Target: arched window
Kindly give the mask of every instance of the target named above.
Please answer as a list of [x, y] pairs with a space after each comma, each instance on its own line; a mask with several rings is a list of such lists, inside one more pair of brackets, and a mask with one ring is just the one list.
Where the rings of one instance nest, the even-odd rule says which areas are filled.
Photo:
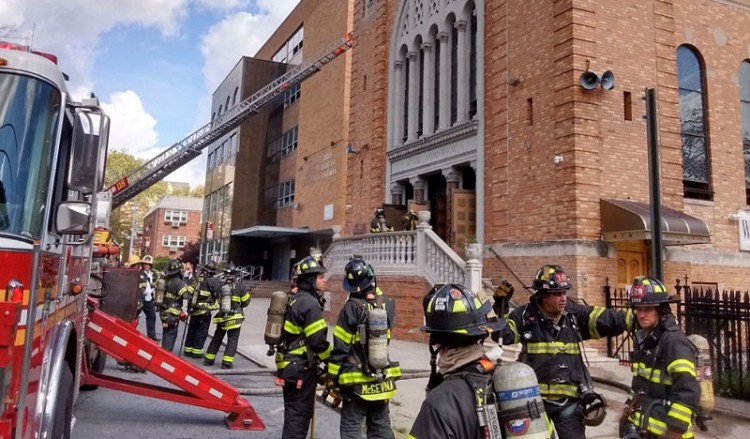
[[740, 100], [742, 127], [742, 138], [745, 175], [746, 197], [746, 204], [750, 205], [750, 60], [746, 60], [741, 63], [739, 71], [740, 95]]
[[232, 105], [234, 106], [237, 102], [238, 95], [239, 91], [239, 87], [236, 87], [234, 91], [233, 97], [232, 100]]
[[677, 50], [677, 66], [681, 130], [681, 138], [683, 165], [683, 181], [684, 197], [708, 200], [713, 200], [709, 167], [710, 161], [706, 112], [705, 81], [704, 67], [699, 57], [697, 50], [688, 46], [680, 46]]

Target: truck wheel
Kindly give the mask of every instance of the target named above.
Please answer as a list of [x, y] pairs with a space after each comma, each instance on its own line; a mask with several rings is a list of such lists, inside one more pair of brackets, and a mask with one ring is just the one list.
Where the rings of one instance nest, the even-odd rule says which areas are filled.
[[55, 403], [55, 410], [53, 422], [53, 429], [51, 439], [69, 439], [71, 436], [71, 423], [73, 415], [73, 404], [74, 382], [72, 373], [66, 361], [63, 367], [58, 392]]
[[[96, 355], [93, 361], [90, 366], [90, 369], [95, 372], [99, 373], [103, 372], [106, 364], [107, 356], [102, 350], [96, 349]], [[87, 391], [92, 391], [98, 389], [98, 385], [89, 384], [85, 384], [80, 386], [80, 390]], [[93, 347], [89, 347], [89, 351], [93, 351]]]

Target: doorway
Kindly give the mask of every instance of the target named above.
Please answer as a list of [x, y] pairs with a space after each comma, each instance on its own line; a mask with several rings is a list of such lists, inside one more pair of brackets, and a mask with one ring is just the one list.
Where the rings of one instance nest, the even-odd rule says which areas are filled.
[[626, 241], [616, 243], [617, 259], [617, 280], [616, 289], [624, 288], [632, 283], [633, 279], [638, 276], [644, 276], [649, 273], [648, 248], [647, 243], [643, 242]]

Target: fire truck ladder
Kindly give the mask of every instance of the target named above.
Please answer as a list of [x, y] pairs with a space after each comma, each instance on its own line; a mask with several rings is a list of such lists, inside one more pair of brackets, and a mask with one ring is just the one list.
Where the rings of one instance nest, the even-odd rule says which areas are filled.
[[234, 430], [265, 430], [265, 425], [247, 400], [241, 397], [237, 389], [189, 362], [162, 348], [155, 342], [124, 321], [96, 309], [89, 312], [89, 321], [85, 331], [86, 338], [112, 356], [125, 361], [156, 375], [183, 390], [164, 387], [133, 381], [98, 373], [88, 368], [88, 361], [84, 361], [84, 385], [94, 385], [144, 396], [212, 409], [228, 413], [226, 420], [228, 428]]
[[120, 206], [182, 166], [201, 154], [202, 150], [214, 141], [235, 128], [248, 117], [283, 92], [320, 70], [323, 66], [352, 47], [352, 38], [350, 33], [328, 47], [311, 61], [300, 64], [265, 86], [247, 99], [229, 109], [209, 123], [147, 162], [127, 176], [123, 177], [108, 189], [113, 195], [112, 209]]

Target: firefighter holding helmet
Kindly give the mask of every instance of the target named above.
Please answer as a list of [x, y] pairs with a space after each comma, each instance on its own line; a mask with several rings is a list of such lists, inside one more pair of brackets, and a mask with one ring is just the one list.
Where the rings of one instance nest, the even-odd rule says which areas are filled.
[[328, 364], [331, 385], [340, 387], [343, 398], [340, 422], [340, 435], [342, 439], [360, 439], [363, 422], [367, 422], [367, 438], [394, 438], [390, 420], [389, 400], [393, 398], [396, 389], [395, 382], [402, 374], [398, 364], [390, 361], [387, 348], [393, 326], [395, 311], [393, 301], [386, 301], [377, 287], [375, 274], [372, 266], [356, 255], [346, 266], [343, 287], [350, 295], [339, 314], [334, 332], [334, 346]]
[[177, 336], [179, 322], [184, 321], [187, 317], [187, 313], [183, 310], [184, 300], [188, 298], [191, 292], [189, 288], [182, 279], [182, 262], [178, 259], [171, 259], [164, 272], [166, 283], [166, 287], [163, 300], [161, 307], [160, 317], [162, 322], [162, 347], [170, 351], [173, 349]]
[[232, 369], [242, 326], [244, 319], [244, 310], [249, 304], [251, 300], [250, 290], [245, 290], [244, 286], [237, 280], [237, 268], [231, 267], [224, 270], [224, 285], [220, 287], [219, 310], [213, 320], [216, 326], [213, 336], [204, 356], [204, 364], [213, 365], [222, 342], [226, 334], [227, 341], [222, 358], [222, 369]]
[[669, 304], [679, 302], [679, 297], [670, 295], [662, 282], [652, 277], [635, 277], [628, 295], [628, 302], [636, 314], [637, 328], [634, 333], [635, 347], [633, 363], [633, 377], [631, 389], [621, 421], [621, 436], [628, 439], [665, 438], [670, 439], [693, 438], [692, 419], [694, 412], [699, 406], [701, 389], [696, 377], [697, 354], [695, 348], [680, 328]]
[[496, 363], [485, 358], [482, 343], [491, 333], [501, 330], [505, 325], [505, 320], [487, 316], [491, 311], [491, 302], [482, 303], [475, 293], [459, 284], [436, 285], [425, 297], [423, 303], [426, 324], [422, 329], [429, 334], [432, 372], [428, 384], [428, 396], [424, 401], [410, 431], [409, 439], [454, 438], [481, 438], [488, 437], [481, 426], [477, 408], [481, 406], [495, 410], [494, 405], [484, 397], [493, 393], [476, 392], [478, 388], [486, 389], [491, 384]]
[[285, 320], [281, 343], [275, 357], [277, 368], [277, 384], [283, 385], [284, 411], [284, 421], [282, 437], [286, 439], [304, 439], [307, 435], [315, 401], [315, 392], [318, 380], [318, 363], [327, 361], [332, 348], [327, 340], [327, 325], [322, 315], [323, 305], [322, 293], [326, 287], [325, 273], [326, 269], [321, 260], [312, 256], [307, 256], [297, 263], [297, 291], [290, 299], [285, 315]]
[[[507, 317], [508, 327], [500, 334], [493, 334], [493, 338], [502, 337], [503, 345], [522, 343], [522, 350], [518, 360], [528, 365], [535, 371], [546, 412], [553, 423], [559, 439], [585, 439], [586, 426], [600, 426], [606, 415], [604, 398], [593, 390], [590, 374], [582, 356], [582, 341], [617, 335], [632, 327], [633, 321], [632, 313], [595, 306], [586, 306], [567, 299], [567, 294], [572, 285], [567, 273], [558, 265], [544, 265], [537, 272], [532, 283], [533, 294], [528, 304], [515, 308]], [[496, 299], [496, 307], [502, 308], [505, 301]]]
[[215, 300], [220, 296], [222, 284], [218, 278], [214, 277], [217, 270], [216, 262], [210, 261], [206, 265], [198, 267], [198, 274], [191, 300], [188, 327], [185, 337], [184, 355], [188, 357], [197, 358], [203, 358], [203, 349], [208, 333], [211, 321], [211, 312], [219, 308]]

